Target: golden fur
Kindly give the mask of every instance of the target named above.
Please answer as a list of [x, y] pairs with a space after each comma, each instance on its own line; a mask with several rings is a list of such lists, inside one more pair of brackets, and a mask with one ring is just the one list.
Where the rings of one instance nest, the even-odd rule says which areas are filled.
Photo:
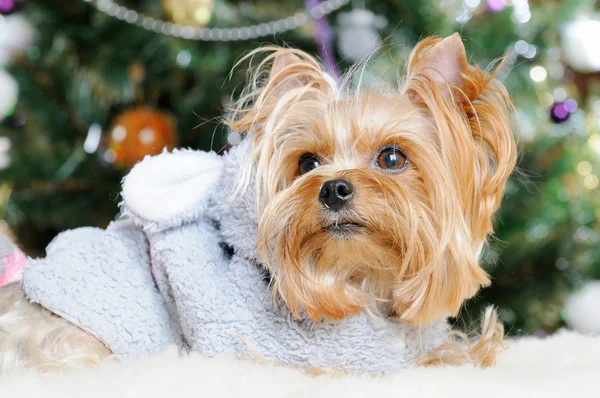
[[76, 366], [90, 366], [98, 363], [111, 355], [110, 351], [99, 341], [68, 321], [27, 300], [21, 287], [17, 283], [0, 288], [0, 377], [7, 372], [23, 368], [34, 368], [44, 372], [50, 372], [69, 369]]
[[[235, 130], [253, 139], [254, 154], [240, 181], [239, 189], [246, 189], [255, 170], [259, 223], [257, 256], [272, 271], [274, 299], [280, 298], [295, 317], [303, 311], [316, 321], [322, 317], [340, 319], [364, 310], [377, 316], [395, 317], [420, 326], [456, 315], [464, 301], [491, 282], [479, 263], [482, 250], [492, 231], [493, 215], [499, 206], [506, 182], [516, 163], [516, 145], [511, 131], [510, 100], [502, 84], [489, 73], [469, 64], [459, 35], [442, 38], [429, 38], [420, 42], [412, 53], [401, 90], [392, 85], [386, 90], [370, 91], [359, 85], [353, 88], [349, 78], [339, 87], [313, 57], [301, 51], [274, 47], [259, 48], [244, 59], [264, 55], [264, 59], [251, 72], [249, 83], [226, 122]], [[81, 364], [94, 364], [111, 354], [101, 343], [64, 320], [35, 305], [29, 304], [16, 286], [0, 289], [0, 369], [22, 364], [49, 370]], [[503, 328], [491, 309], [485, 314], [480, 335], [473, 343], [461, 334], [418, 361], [422, 365], [470, 363], [485, 366], [493, 365], [497, 353], [502, 349]], [[326, 180], [343, 178], [352, 184], [355, 194], [350, 205], [335, 213], [324, 208], [318, 200], [320, 190]], [[402, 172], [387, 172], [376, 166], [377, 152], [388, 145], [403, 149], [409, 164]], [[299, 176], [299, 159], [308, 152], [320, 158], [320, 167]], [[360, 226], [360, 232], [341, 237], [332, 235], [328, 227], [350, 222]]]
[[[259, 49], [249, 55], [268, 54], [255, 70], [248, 91], [242, 96], [229, 123], [233, 129], [250, 135], [254, 141], [259, 215], [258, 255], [274, 274], [274, 291], [296, 316], [302, 309], [315, 320], [323, 316], [338, 319], [362, 311], [378, 312], [388, 316], [398, 316], [407, 322], [422, 325], [457, 314], [463, 302], [489, 283], [489, 278], [478, 263], [485, 241], [492, 232], [492, 218], [500, 203], [505, 184], [516, 163], [516, 146], [511, 130], [510, 101], [503, 86], [493, 75], [468, 64], [460, 36], [454, 35], [446, 39], [430, 38], [419, 43], [410, 59], [404, 88], [375, 92], [349, 87], [336, 88], [315, 59], [300, 51], [276, 48]], [[354, 186], [356, 194], [350, 206], [338, 213], [327, 212], [318, 201], [319, 189], [325, 181], [342, 177]], [[372, 166], [378, 149], [393, 144], [403, 149], [411, 164], [401, 173], [387, 173]], [[355, 222], [365, 227], [366, 232], [347, 239], [335, 239], [324, 228], [339, 222]], [[307, 174], [298, 175], [298, 160], [305, 152], [317, 155], [324, 164]]]

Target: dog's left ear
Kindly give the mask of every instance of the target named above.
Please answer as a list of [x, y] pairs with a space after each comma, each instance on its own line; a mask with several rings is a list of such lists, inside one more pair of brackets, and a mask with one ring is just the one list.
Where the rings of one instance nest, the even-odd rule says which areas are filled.
[[444, 175], [427, 180], [432, 213], [438, 215], [436, 240], [445, 244], [430, 245], [435, 248], [433, 264], [420, 264], [421, 272], [411, 278], [400, 283], [394, 294], [398, 311], [406, 320], [422, 324], [447, 316], [456, 315], [465, 299], [472, 297], [481, 287], [489, 284], [489, 278], [479, 264], [479, 258], [487, 239], [493, 232], [493, 217], [500, 205], [505, 185], [516, 164], [516, 145], [511, 129], [510, 109], [512, 105], [505, 88], [495, 77], [497, 70], [489, 72], [469, 64], [461, 38], [457, 33], [446, 38], [428, 38], [420, 42], [413, 51], [407, 69], [407, 80], [404, 92], [412, 102], [421, 108], [435, 127], [441, 162], [436, 166], [444, 170]]
[[469, 221], [473, 238], [482, 242], [492, 231], [491, 220], [500, 203], [505, 184], [515, 166], [517, 153], [510, 112], [513, 107], [504, 85], [495, 77], [503, 62], [499, 63], [495, 70], [487, 71], [469, 64], [461, 37], [456, 33], [446, 38], [429, 38], [420, 42], [412, 53], [407, 70], [408, 80], [405, 92], [414, 102], [427, 110], [436, 125], [441, 150], [447, 166], [457, 180], [455, 185], [461, 193], [465, 219]]
[[423, 40], [416, 46], [411, 55], [407, 70], [407, 75], [413, 78], [420, 74], [429, 78], [445, 91], [455, 87], [463, 89], [465, 85], [465, 77], [469, 67], [464, 46], [459, 35], [456, 33], [444, 39], [431, 38]]

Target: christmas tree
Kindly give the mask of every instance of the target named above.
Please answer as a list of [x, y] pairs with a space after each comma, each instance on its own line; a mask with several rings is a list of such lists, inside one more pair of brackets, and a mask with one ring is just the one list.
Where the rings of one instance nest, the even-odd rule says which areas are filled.
[[564, 325], [563, 303], [567, 295], [586, 281], [600, 277], [600, 196], [598, 192], [600, 169], [600, 101], [597, 88], [600, 75], [600, 19], [597, 1], [484, 0], [322, 1], [128, 0], [32, 0], [26, 1], [0, 0], [0, 201], [1, 231], [10, 231], [29, 255], [42, 255], [46, 245], [58, 232], [83, 225], [106, 226], [117, 214], [121, 178], [134, 163], [146, 155], [177, 146], [219, 151], [240, 139], [219, 124], [225, 108], [244, 83], [244, 71], [229, 74], [234, 64], [248, 51], [264, 43], [287, 44], [320, 55], [331, 70], [345, 70], [364, 57], [371, 55], [367, 77], [393, 79], [402, 69], [411, 48], [421, 37], [461, 32], [471, 59], [484, 67], [503, 55], [509, 59], [500, 73], [515, 103], [515, 131], [520, 140], [521, 158], [497, 220], [497, 231], [482, 259], [495, 282], [467, 304], [457, 324], [468, 326], [488, 303], [496, 305], [509, 333], [551, 332]]

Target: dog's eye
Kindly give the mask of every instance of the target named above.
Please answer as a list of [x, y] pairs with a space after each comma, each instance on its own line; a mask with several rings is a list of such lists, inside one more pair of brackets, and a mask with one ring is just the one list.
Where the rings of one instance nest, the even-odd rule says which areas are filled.
[[299, 176], [309, 172], [313, 170], [321, 165], [319, 157], [313, 154], [308, 153], [301, 156], [299, 160]]
[[406, 154], [400, 149], [396, 147], [384, 147], [379, 153], [377, 160], [377, 166], [383, 169], [395, 172], [398, 172], [404, 169], [408, 164], [408, 160]]

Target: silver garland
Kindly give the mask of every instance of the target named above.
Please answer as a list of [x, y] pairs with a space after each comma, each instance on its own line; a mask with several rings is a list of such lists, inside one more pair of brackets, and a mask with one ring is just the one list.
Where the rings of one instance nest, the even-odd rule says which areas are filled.
[[293, 30], [308, 23], [313, 18], [319, 18], [339, 9], [350, 2], [350, 0], [327, 0], [309, 10], [302, 10], [289, 17], [255, 25], [230, 28], [204, 28], [174, 23], [153, 18], [117, 4], [112, 0], [81, 0], [92, 5], [101, 12], [132, 25], [138, 26], [144, 29], [169, 36], [190, 40], [207, 41], [241, 41], [259, 38]]

